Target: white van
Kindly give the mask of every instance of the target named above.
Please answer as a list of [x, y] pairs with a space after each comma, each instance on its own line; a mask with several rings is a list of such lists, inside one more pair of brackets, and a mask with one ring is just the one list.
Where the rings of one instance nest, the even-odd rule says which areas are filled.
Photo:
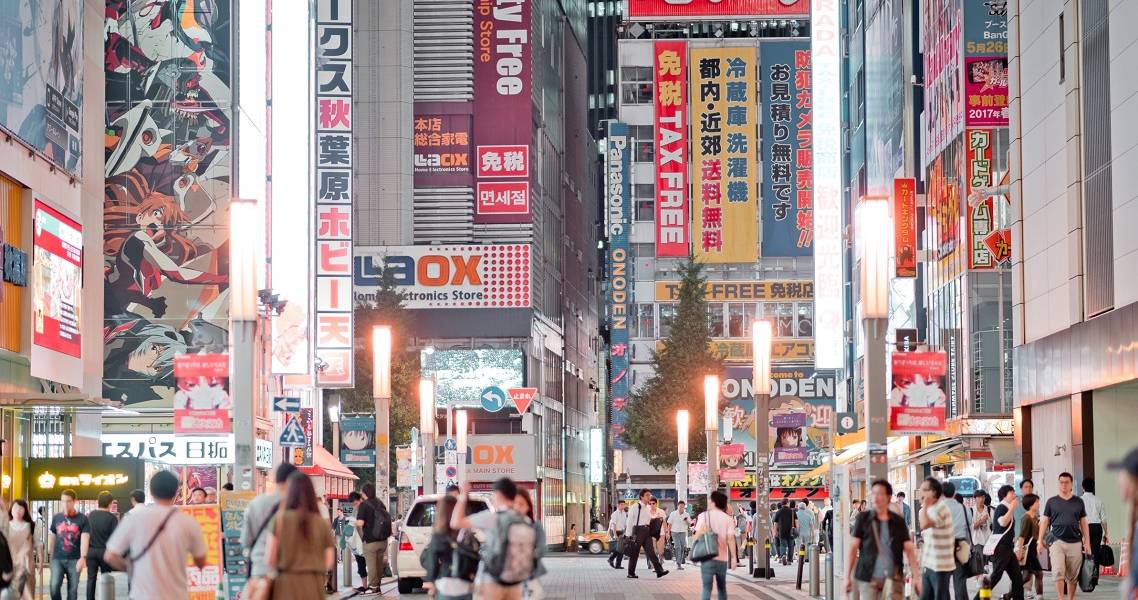
[[[395, 574], [398, 579], [398, 589], [401, 595], [411, 593], [414, 589], [422, 587], [425, 570], [421, 565], [420, 556], [430, 541], [435, 521], [435, 516], [438, 500], [445, 494], [434, 494], [417, 497], [399, 528], [397, 557], [395, 563]], [[492, 510], [487, 494], [471, 494], [467, 503], [468, 514], [473, 514], [487, 510]]]

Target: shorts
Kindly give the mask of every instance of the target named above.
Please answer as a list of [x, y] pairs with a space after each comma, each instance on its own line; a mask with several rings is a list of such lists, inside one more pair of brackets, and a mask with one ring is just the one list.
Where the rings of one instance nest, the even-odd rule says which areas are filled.
[[1057, 540], [1049, 547], [1049, 554], [1053, 579], [1057, 581], [1075, 582], [1079, 577], [1083, 560], [1083, 546], [1081, 542], [1066, 542]]

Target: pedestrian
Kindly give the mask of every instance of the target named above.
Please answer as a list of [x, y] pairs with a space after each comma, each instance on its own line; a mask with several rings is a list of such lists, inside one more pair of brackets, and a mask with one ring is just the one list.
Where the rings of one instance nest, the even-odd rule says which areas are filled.
[[535, 551], [535, 563], [532, 577], [523, 583], [522, 598], [528, 600], [537, 600], [543, 596], [543, 588], [539, 578], [547, 572], [542, 560], [546, 543], [546, 537], [543, 526], [535, 517], [533, 501], [529, 493], [526, 489], [519, 487], [515, 499], [514, 508], [516, 512], [525, 517], [536, 532]]
[[[1128, 511], [1129, 525], [1127, 531], [1128, 537], [1123, 536], [1123, 546], [1120, 558], [1119, 570], [1126, 570], [1126, 579], [1122, 588], [1122, 599], [1127, 600], [1133, 600], [1138, 589], [1138, 547], [1134, 544], [1138, 543], [1138, 447], [1129, 451], [1121, 460], [1108, 462], [1107, 468], [1118, 471], [1117, 480], [1121, 497]], [[1122, 564], [1122, 559], [1129, 559], [1128, 564]]]
[[902, 515], [907, 529], [912, 529], [912, 511], [907, 501], [906, 493], [900, 490], [896, 495], [897, 501], [902, 510]]
[[[1011, 585], [1011, 591], [1003, 597], [1016, 600], [1024, 600], [1022, 572], [1014, 551], [1015, 542], [1013, 533], [1014, 529], [1014, 510], [1019, 501], [1012, 485], [1004, 485], [998, 491], [999, 502], [990, 521], [992, 529], [989, 536], [1000, 536], [991, 556], [990, 586], [993, 590], [1004, 574], [1008, 575]], [[980, 498], [977, 496], [978, 510], [987, 508], [979, 505]], [[975, 598], [980, 597], [978, 592]]]
[[287, 495], [268, 536], [266, 561], [276, 573], [272, 588], [272, 600], [303, 600], [323, 597], [327, 571], [335, 565], [334, 541], [326, 520], [321, 514], [312, 480], [304, 473], [297, 471], [289, 475]]
[[967, 581], [968, 577], [966, 560], [962, 562], [961, 557], [969, 557], [973, 543], [969, 524], [968, 509], [958, 498], [955, 492], [955, 485], [950, 481], [942, 484], [943, 497], [951, 514], [953, 527], [955, 567], [952, 576], [952, 587], [954, 598], [964, 600], [968, 598], [967, 587]]
[[[1025, 599], [1034, 600], [1037, 596], [1042, 599], [1043, 593], [1043, 569], [1039, 560], [1037, 547], [1035, 542], [1039, 539], [1040, 533], [1038, 518], [1040, 504], [1038, 496], [1032, 493], [1023, 495], [1021, 502], [1024, 512], [1019, 528], [1017, 548], [1024, 558], [1021, 562], [1023, 577], [1028, 587], [1025, 590]], [[1030, 586], [1033, 579], [1035, 590], [1033, 594]]]
[[827, 551], [832, 551], [833, 547], [833, 522], [834, 512], [832, 502], [829, 498], [825, 502], [825, 509], [821, 521], [821, 528], [824, 533], [827, 545]]
[[663, 557], [666, 538], [666, 513], [658, 506], [658, 500], [654, 496], [649, 503], [651, 511], [651, 519], [650, 526], [653, 546], [658, 557]]
[[458, 529], [451, 527], [451, 518], [457, 501], [456, 497], [447, 494], [439, 498], [436, 509], [436, 517], [431, 538], [420, 559], [421, 566], [425, 569], [424, 586], [429, 592], [433, 593], [436, 600], [472, 600], [473, 585], [478, 565], [477, 543], [471, 531]]
[[646, 488], [640, 491], [638, 504], [629, 509], [629, 518], [628, 525], [631, 529], [631, 533], [634, 545], [630, 559], [627, 574], [627, 578], [639, 578], [635, 573], [637, 564], [641, 551], [645, 552], [650, 567], [654, 569], [658, 578], [662, 577], [670, 572], [663, 568], [651, 540], [651, 522], [653, 514], [650, 504], [651, 492]]
[[796, 514], [798, 536], [796, 541], [800, 547], [806, 548], [813, 544], [816, 526], [816, 521], [813, 512], [810, 510], [808, 501], [803, 501]]
[[715, 557], [704, 561], [700, 565], [702, 584], [701, 600], [710, 600], [713, 584], [718, 588], [718, 600], [727, 600], [726, 582], [728, 569], [732, 568], [737, 561], [737, 555], [732, 544], [728, 540], [733, 535], [734, 523], [732, 518], [726, 513], [728, 496], [717, 490], [711, 493], [708, 510], [701, 514], [697, 522], [695, 535], [697, 540], [705, 532], [714, 533], [718, 539], [718, 552]]
[[954, 531], [952, 515], [940, 481], [933, 477], [929, 477], [921, 484], [922, 507], [919, 513], [919, 522], [922, 531], [923, 541], [921, 564], [923, 570], [921, 600], [949, 600], [950, 594], [949, 590], [951, 574], [956, 568], [954, 553]]
[[1022, 500], [1029, 494], [1034, 494], [1034, 485], [1032, 480], [1024, 478], [1020, 483], [1019, 486], [1021, 502], [1017, 507], [1015, 516], [1016, 522], [1016, 532], [1017, 537], [1021, 533], [1019, 529], [1022, 522], [1022, 518], [1026, 511]]
[[570, 525], [568, 533], [566, 534], [565, 547], [565, 552], [573, 552], [578, 551], [577, 539], [578, 535], [575, 523]]
[[[361, 489], [363, 501], [356, 513], [355, 525], [360, 529], [368, 577], [366, 585], [367, 591], [378, 594], [386, 567], [388, 539], [393, 535], [392, 520], [384, 503], [376, 497], [376, 486], [368, 482]], [[363, 592], [362, 587], [356, 590]]]
[[523, 589], [522, 584], [532, 578], [538, 563], [538, 553], [539, 532], [530, 521], [515, 510], [515, 502], [518, 492], [517, 484], [508, 478], [501, 478], [493, 484], [490, 502], [495, 510], [480, 512], [470, 516], [466, 514], [470, 484], [465, 481], [451, 517], [451, 527], [455, 529], [472, 529], [482, 532], [484, 539], [480, 553], [479, 571], [475, 581], [479, 598], [486, 600], [521, 600]]
[[87, 517], [76, 509], [77, 495], [72, 489], [66, 489], [61, 494], [62, 512], [55, 514], [52, 518], [49, 530], [53, 537], [48, 549], [51, 556], [51, 573], [50, 592], [52, 600], [61, 600], [62, 583], [65, 575], [68, 581], [67, 590], [68, 600], [77, 600], [78, 594], [79, 574], [86, 566], [82, 551], [83, 539], [89, 535], [89, 523]]
[[982, 547], [993, 534], [994, 530], [994, 526], [993, 521], [995, 512], [992, 507], [989, 495], [983, 490], [978, 490], [973, 494], [974, 502], [974, 506], [972, 510], [973, 517], [971, 525], [972, 537], [974, 544]]
[[1082, 498], [1086, 510], [1091, 549], [1091, 556], [1095, 559], [1096, 568], [1099, 564], [1099, 552], [1104, 543], [1109, 544], [1109, 537], [1104, 504], [1095, 494], [1095, 479], [1086, 477], [1083, 481], [1083, 493]]
[[[366, 589], [367, 578], [366, 561], [363, 550], [363, 544], [358, 527], [353, 527], [352, 535], [349, 538], [347, 543], [352, 553], [356, 563], [357, 569], [357, 573], [361, 581], [362, 588]], [[351, 491], [348, 496], [348, 501], [353, 507], [354, 513], [358, 513], [359, 507], [362, 502], [362, 495], [357, 491]]]
[[11, 588], [16, 597], [12, 600], [32, 600], [35, 587], [36, 574], [38, 570], [35, 565], [34, 552], [34, 538], [35, 526], [27, 502], [22, 499], [16, 499], [9, 508], [9, 524], [7, 534], [8, 545], [13, 564]]
[[113, 568], [129, 571], [130, 585], [129, 599], [134, 600], [151, 600], [159, 598], [187, 598], [189, 594], [186, 571], [187, 555], [193, 558], [192, 564], [199, 568], [206, 566], [207, 548], [203, 534], [197, 520], [173, 506], [180, 487], [178, 477], [170, 471], [161, 470], [150, 478], [149, 490], [156, 504], [132, 509], [130, 518], [121, 521], [107, 543], [104, 559]]
[[776, 525], [781, 553], [780, 558], [783, 565], [791, 564], [794, 550], [794, 540], [792, 535], [794, 527], [795, 515], [793, 510], [787, 500], [783, 500], [775, 516], [774, 520]]
[[136, 508], [145, 505], [145, 493], [140, 489], [136, 489], [131, 491], [129, 498], [130, 507], [126, 514], [128, 514]]
[[889, 501], [892, 494], [892, 486], [887, 480], [876, 480], [871, 487], [873, 510], [859, 514], [853, 523], [853, 535], [846, 563], [845, 592], [848, 597], [856, 580], [861, 600], [900, 600], [904, 593], [904, 579], [903, 558], [907, 557], [913, 575], [914, 593], [921, 596], [921, 578], [915, 576], [920, 570], [914, 545], [903, 517], [890, 510]]
[[249, 586], [260, 585], [259, 580], [270, 576], [270, 570], [266, 562], [267, 538], [273, 519], [280, 508], [283, 499], [287, 494], [288, 478], [298, 469], [288, 461], [280, 463], [274, 473], [275, 490], [258, 496], [250, 501], [244, 513], [240, 541], [245, 550], [247, 563], [246, 574], [251, 583]]
[[[1040, 526], [1042, 534], [1036, 546], [1039, 552], [1048, 551], [1052, 570], [1052, 576], [1055, 582], [1058, 600], [1073, 600], [1077, 587], [1083, 556], [1090, 553], [1089, 529], [1085, 505], [1082, 499], [1074, 495], [1073, 476], [1066, 471], [1058, 476], [1059, 494], [1048, 499], [1045, 504]], [[1049, 544], [1048, 538], [1054, 538]]]
[[83, 548], [81, 554], [86, 557], [87, 576], [86, 595], [87, 600], [95, 600], [96, 595], [96, 583], [99, 572], [108, 573], [114, 570], [103, 560], [107, 542], [120, 522], [117, 516], [109, 510], [114, 499], [110, 492], [104, 491], [97, 496], [97, 508], [87, 515], [89, 523], [89, 535], [83, 542]]
[[687, 534], [690, 529], [691, 521], [686, 509], [686, 503], [682, 500], [677, 502], [676, 509], [669, 514], [667, 521], [670, 536], [673, 547], [673, 553], [677, 566], [677, 570], [684, 570], [683, 566], [687, 545]]
[[625, 534], [628, 514], [627, 515], [628, 508], [627, 504], [622, 503], [614, 508], [609, 520], [608, 531], [610, 542], [610, 554], [608, 558], [608, 564], [612, 567], [619, 570], [623, 562], [624, 554], [622, 546], [622, 539]]

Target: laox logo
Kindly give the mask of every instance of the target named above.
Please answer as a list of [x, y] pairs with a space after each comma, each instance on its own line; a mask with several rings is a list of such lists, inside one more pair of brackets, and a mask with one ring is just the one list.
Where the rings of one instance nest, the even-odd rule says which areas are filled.
[[509, 445], [502, 445], [480, 444], [471, 447], [471, 464], [476, 465], [493, 465], [514, 464], [513, 451], [515, 446]]
[[469, 153], [442, 153], [440, 154], [415, 154], [414, 163], [414, 167], [469, 167]]
[[[430, 287], [457, 286], [464, 285], [479, 286], [483, 284], [477, 269], [483, 256], [477, 255], [469, 256], [430, 254], [417, 258], [405, 255], [394, 255], [383, 257], [364, 256], [356, 258], [354, 284], [358, 286], [380, 286], [383, 282], [383, 275], [386, 274], [394, 285], [405, 286], [421, 285]], [[382, 265], [376, 265], [377, 259], [382, 260]]]

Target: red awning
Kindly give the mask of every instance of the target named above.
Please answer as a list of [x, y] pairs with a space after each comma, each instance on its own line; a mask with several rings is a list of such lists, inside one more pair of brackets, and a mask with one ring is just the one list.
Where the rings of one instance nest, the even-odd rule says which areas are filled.
[[805, 499], [809, 495], [809, 491], [805, 488], [798, 488], [787, 498], [792, 499]]
[[826, 489], [820, 488], [810, 495], [809, 499], [814, 500], [822, 500], [827, 499], [830, 497]]
[[785, 494], [783, 490], [779, 488], [776, 488], [771, 490], [769, 495], [769, 499], [774, 500], [778, 500], [784, 498]]
[[311, 476], [325, 476], [353, 480], [359, 479], [350, 469], [343, 465], [340, 461], [321, 446], [314, 446], [314, 462], [313, 466], [300, 467], [301, 471]]

